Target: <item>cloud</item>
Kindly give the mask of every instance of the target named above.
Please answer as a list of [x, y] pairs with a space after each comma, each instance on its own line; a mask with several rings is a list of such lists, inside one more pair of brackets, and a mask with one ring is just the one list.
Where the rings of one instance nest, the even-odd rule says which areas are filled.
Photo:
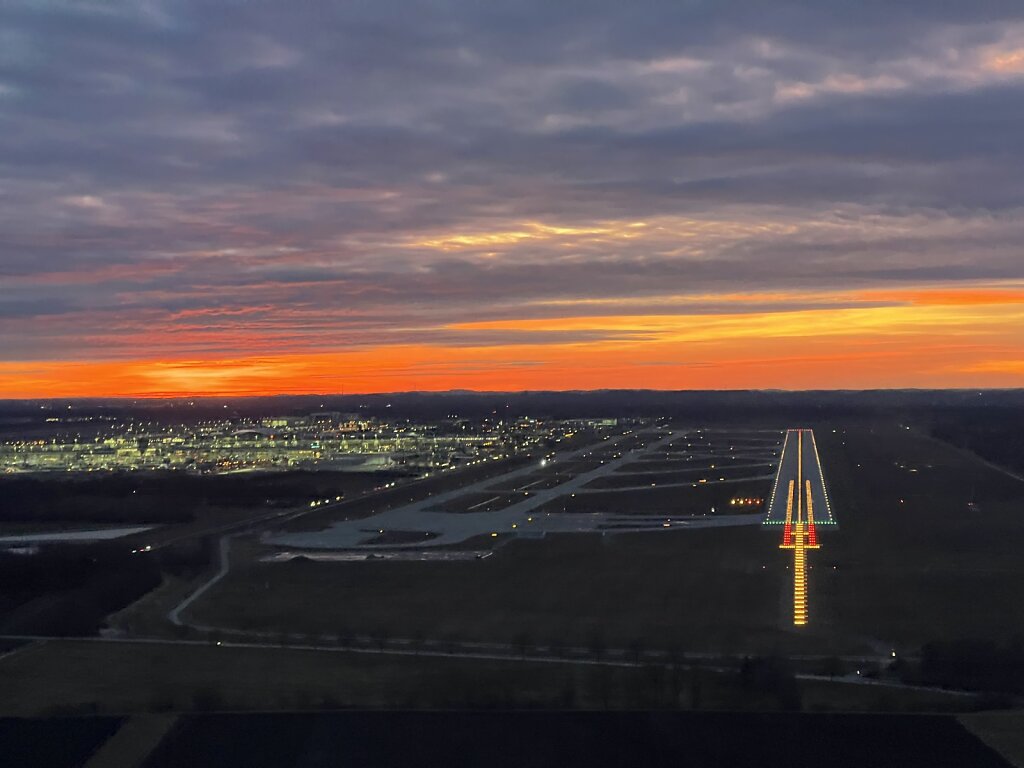
[[[0, 358], [8, 361], [206, 358], [409, 346], [578, 349], [613, 343], [635, 351], [660, 339], [659, 318], [851, 309], [851, 290], [889, 297], [940, 286], [944, 289], [1024, 280], [1021, 229], [1024, 98], [1024, 9], [1012, 2], [969, 3], [651, 2], [640, 7], [588, 2], [305, 3], [289, 10], [277, 2], [152, 2], [142, 3], [8, 2], [0, 12]], [[650, 313], [650, 328], [486, 329], [468, 324], [576, 318], [587, 305]], [[915, 305], [922, 323], [945, 332], [936, 316]], [[749, 297], [738, 313], [732, 294]]]

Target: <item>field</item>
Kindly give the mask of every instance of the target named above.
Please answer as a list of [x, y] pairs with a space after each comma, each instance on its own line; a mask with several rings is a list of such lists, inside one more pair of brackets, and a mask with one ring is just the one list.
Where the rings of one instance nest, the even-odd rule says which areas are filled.
[[59, 719], [31, 721], [0, 718], [0, 745], [3, 751], [4, 764], [12, 766], [84, 766], [93, 753], [122, 726], [122, 719], [111, 717], [88, 717], [90, 718]]
[[[664, 485], [674, 486], [718, 480], [718, 481], [751, 478], [751, 467], [739, 467], [719, 466], [714, 468], [704, 467], [681, 466], [673, 462], [671, 467], [662, 467], [652, 471], [633, 471], [629, 473], [619, 473], [599, 478], [586, 484], [584, 489], [612, 489]], [[767, 475], [774, 473], [774, 465], [761, 465], [761, 473]]]
[[932, 768], [939, 765], [1003, 768], [1007, 765], [949, 716], [854, 715], [849, 716], [729, 713], [603, 712], [521, 712], [371, 713], [202, 715], [186, 717], [153, 754], [145, 768], [174, 768], [185, 765], [201, 768], [311, 768], [329, 763], [332, 757], [343, 753], [352, 764], [420, 768], [453, 765], [485, 765], [501, 768], [528, 766], [582, 765], [600, 768], [627, 766], [708, 765], [736, 768], [798, 768], [802, 766]]
[[126, 526], [153, 526], [150, 530], [126, 536], [118, 540], [127, 550], [171, 543], [290, 509], [305, 507], [312, 500], [344, 498], [357, 511], [357, 499], [396, 477], [363, 473], [317, 472], [300, 471], [200, 476], [177, 472], [75, 476], [17, 476], [0, 478], [0, 535], [87, 530]]
[[[430, 768], [441, 765], [486, 765], [498, 768], [577, 764], [598, 768], [639, 765], [676, 765], [683, 754], [692, 764], [759, 768], [808, 766], [930, 768], [939, 765], [1003, 768], [1008, 765], [951, 715], [848, 714], [844, 715], [730, 712], [599, 712], [504, 711], [362, 712], [152, 713], [128, 718], [68, 717], [40, 720], [0, 719], [0, 740], [12, 765], [169, 768], [313, 768], [336, 763], [342, 754], [347, 764]], [[114, 730], [116, 734], [90, 759], [89, 754]], [[771, 745], [765, 750], [750, 745]]]
[[1016, 766], [1024, 765], [1024, 712], [1019, 711], [1008, 711], [982, 712], [963, 715], [959, 718], [967, 729], [984, 740], [988, 744]]
[[[305, 710], [359, 708], [614, 708], [690, 708], [758, 711], [778, 710], [781, 702], [771, 692], [743, 685], [736, 674], [706, 670], [609, 666], [388, 655], [268, 647], [254, 648], [180, 644], [67, 641], [49, 641], [21, 654], [0, 660], [0, 716], [33, 716], [74, 713], [120, 714], [146, 712], [227, 710]], [[955, 711], [971, 707], [970, 699], [935, 693], [818, 681], [800, 682], [803, 706], [806, 710], [900, 710]]]
[[[800, 672], [819, 672], [831, 655], [913, 656], [929, 641], [970, 637], [1007, 641], [1024, 626], [1024, 570], [1018, 546], [1024, 538], [1024, 484], [925, 433], [895, 424], [813, 424], [838, 529], [821, 530], [822, 549], [808, 553], [810, 624], [792, 628], [792, 555], [778, 549], [779, 530], [758, 525], [621, 533], [551, 533], [541, 538], [515, 537], [524, 527], [461, 543], [481, 548], [504, 543], [483, 560], [328, 562], [300, 558], [285, 562], [261, 561], [279, 549], [253, 535], [232, 539], [230, 572], [184, 612], [187, 621], [222, 629], [206, 643], [46, 641], [0, 658], [0, 715], [35, 715], [58, 712], [123, 713], [236, 709], [250, 711], [368, 708], [688, 708], [770, 710], [787, 706], [779, 694], [744, 685], [735, 673], [707, 669], [579, 664], [579, 660], [642, 658], [645, 651], [683, 651], [699, 664], [722, 665], [721, 655], [794, 655]], [[805, 710], [964, 711], [974, 707], [972, 698], [930, 691], [800, 678], [799, 697]], [[629, 503], [631, 510], [681, 515], [727, 504], [732, 496], [768, 495], [770, 480], [584, 492], [551, 501], [594, 512], [595, 504]], [[309, 514], [321, 524], [339, 516], [364, 517], [384, 505], [402, 505], [507, 472], [512, 462], [492, 462], [405, 485]], [[273, 647], [278, 644], [339, 645], [338, 637], [363, 637], [362, 647], [455, 649], [473, 641], [522, 649], [523, 659], [480, 659]], [[130, 631], [172, 637], [164, 616], [192, 588], [185, 577], [170, 580], [110, 622]], [[382, 547], [432, 542], [414, 527], [380, 530], [369, 520], [358, 522]], [[559, 475], [550, 465], [535, 468], [505, 487], [505, 494], [523, 493], [519, 484]], [[578, 661], [542, 662], [530, 656], [540, 647]], [[627, 462], [631, 471], [664, 459]], [[614, 456], [616, 448], [597, 446], [593, 454]], [[226, 629], [264, 633], [245, 638]], [[243, 638], [262, 647], [237, 646]]]
[[511, 471], [533, 460], [528, 457], [519, 456], [506, 459], [489, 461], [477, 465], [463, 467], [416, 480], [401, 481], [394, 487], [343, 503], [337, 506], [314, 510], [288, 523], [285, 530], [294, 531], [318, 530], [340, 519], [360, 519], [396, 507], [452, 490], [467, 484]]
[[628, 490], [604, 490], [599, 493], [581, 492], [571, 496], [563, 496], [544, 505], [537, 511], [556, 513], [574, 513], [605, 512], [623, 514], [678, 516], [719, 514], [736, 511], [730, 508], [729, 501], [736, 497], [757, 497], [766, 498], [771, 488], [771, 480], [741, 480], [723, 483], [700, 483], [696, 477], [689, 485], [661, 487], [653, 486]]
[[[1015, 598], [1024, 588], [1018, 542], [1024, 537], [1024, 485], [963, 453], [915, 431], [894, 425], [817, 425], [816, 436], [839, 530], [821, 532], [823, 548], [809, 555], [810, 625], [796, 633], [789, 625], [790, 557], [778, 550], [777, 532], [751, 528], [709, 529], [659, 533], [550, 535], [543, 540], [515, 540], [483, 562], [421, 563], [262, 563], [239, 557], [228, 576], [191, 608], [194, 621], [215, 626], [298, 633], [385, 632], [394, 637], [452, 637], [508, 643], [525, 634], [537, 643], [625, 645], [640, 640], [652, 649], [678, 646], [694, 651], [826, 653], [898, 650], [911, 653], [930, 640], [964, 637], [1007, 638], [1024, 626], [1024, 604]], [[670, 515], [722, 505], [735, 493], [766, 495], [767, 480], [679, 489], [585, 493], [551, 502], [552, 507], [572, 504], [575, 511], [616, 508]]]
[[[744, 529], [713, 529], [652, 534], [564, 534], [537, 540], [514, 540], [482, 562], [329, 564], [302, 560], [279, 564], [250, 561], [239, 565], [194, 606], [189, 617], [198, 623], [270, 631], [286, 629], [317, 634], [347, 631], [372, 633], [386, 630], [394, 636], [453, 637], [509, 643], [523, 632], [538, 642], [556, 641], [586, 646], [598, 638], [619, 647], [638, 639], [660, 649], [676, 644], [692, 649], [741, 649], [750, 643], [769, 648], [786, 636], [778, 627], [779, 572], [769, 575], [761, 566], [779, 562], [768, 535], [757, 526]], [[729, 616], [723, 621], [722, 606], [729, 606]]]
[[1024, 484], [953, 448], [912, 430], [894, 425], [879, 425], [860, 429], [816, 430], [823, 466], [839, 530], [824, 534], [822, 551], [811, 555], [811, 564], [821, 566], [810, 572], [812, 617], [817, 624], [836, 634], [869, 637], [910, 650], [929, 640], [974, 637], [1006, 640], [1024, 627], [1024, 605], [1017, 597], [1024, 589], [1024, 562], [1020, 557], [1020, 543], [1024, 538]]

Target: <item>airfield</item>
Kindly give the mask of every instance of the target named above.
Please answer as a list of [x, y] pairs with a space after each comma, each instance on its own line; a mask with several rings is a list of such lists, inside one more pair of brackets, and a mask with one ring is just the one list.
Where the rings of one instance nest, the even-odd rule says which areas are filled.
[[[268, 636], [355, 633], [364, 636], [459, 638], [460, 642], [505, 643], [524, 635], [579, 646], [605, 642], [620, 648], [633, 641], [709, 648], [718, 641], [726, 648], [771, 644], [781, 637], [774, 545], [762, 522], [786, 435], [783, 430], [745, 427], [696, 428], [651, 423], [582, 434], [539, 455], [475, 467], [398, 486], [385, 493], [313, 510], [258, 534], [223, 538], [220, 568], [214, 578], [171, 610], [178, 625]], [[722, 605], [737, 605], [743, 621], [722, 622]]]
[[776, 431], [645, 428], [604, 434], [568, 450], [554, 451], [508, 472], [479, 479], [356, 519], [335, 521], [322, 530], [266, 533], [261, 543], [281, 550], [270, 557], [270, 561], [288, 560], [288, 552], [302, 552], [308, 557], [317, 557], [309, 550], [428, 550], [497, 537], [538, 538], [557, 533], [668, 531], [675, 529], [757, 525], [763, 520], [763, 504], [781, 452], [783, 435]]
[[[46, 689], [61, 690], [61, 699], [119, 707], [188, 707], [189, 698], [213, 689], [233, 708], [298, 706], [342, 695], [341, 704], [464, 706], [478, 690], [521, 689], [522, 670], [539, 663], [538, 686], [548, 685], [552, 669], [573, 669], [556, 686], [517, 703], [548, 706], [567, 689], [585, 706], [617, 705], [640, 705], [631, 692], [652, 690], [643, 667], [676, 658], [717, 669], [747, 655], [783, 655], [815, 679], [800, 680], [806, 706], [849, 708], [866, 696], [872, 709], [960, 707], [963, 695], [867, 681], [858, 674], [908, 660], [912, 670], [927, 643], [977, 637], [1006, 641], [1024, 625], [1024, 606], [1013, 598], [1024, 586], [1017, 543], [1024, 532], [1021, 480], [910, 425], [851, 420], [809, 424], [802, 437], [763, 425], [707, 429], [660, 423], [581, 434], [534, 456], [513, 456], [405, 482], [342, 502], [260, 519], [259, 526], [224, 534], [215, 571], [172, 579], [111, 620], [109, 637], [71, 647], [47, 640], [6, 658], [8, 681], [37, 680], [49, 669]], [[819, 529], [819, 549], [805, 553], [807, 624], [794, 626], [794, 550], [782, 549], [786, 512], [777, 497], [790, 480], [802, 480]], [[103, 676], [128, 651], [138, 658], [111, 700]], [[744, 688], [714, 704], [709, 676], [703, 684], [707, 706], [731, 708], [748, 699]], [[436, 682], [444, 665], [465, 669], [465, 689]], [[245, 673], [242, 662], [259, 671], [281, 667], [280, 681]], [[11, 699], [8, 711], [38, 711], [48, 699], [33, 704]], [[480, 685], [482, 666], [496, 669], [493, 684]], [[604, 668], [623, 674], [622, 684], [604, 682]], [[65, 672], [71, 652], [82, 659], [74, 676]], [[380, 681], [394, 668], [392, 689]], [[301, 674], [285, 664], [308, 663]], [[135, 685], [147, 673], [153, 684]]]
[[[694, 652], [889, 653], [933, 640], [985, 633], [1000, 638], [1024, 619], [1016, 603], [1004, 597], [1022, 574], [1016, 552], [1006, 549], [1022, 522], [1014, 504], [1020, 482], [911, 430], [875, 425], [839, 426], [815, 424], [804, 451], [805, 466], [820, 454], [824, 472], [808, 474], [821, 548], [805, 553], [807, 624], [794, 627], [794, 551], [780, 549], [784, 525], [773, 524], [772, 489], [790, 468], [779, 466], [787, 433], [782, 429], [651, 427], [581, 436], [581, 442], [521, 461], [470, 468], [389, 491], [329, 510], [320, 509], [265, 533], [234, 537], [215, 584], [178, 613], [185, 624], [274, 637], [354, 634], [508, 644], [525, 633], [536, 642], [623, 647], [640, 639], [650, 648], [681, 647]], [[985, 528], [978, 529], [976, 508], [984, 509]], [[815, 483], [821, 473], [828, 482], [816, 491]]]

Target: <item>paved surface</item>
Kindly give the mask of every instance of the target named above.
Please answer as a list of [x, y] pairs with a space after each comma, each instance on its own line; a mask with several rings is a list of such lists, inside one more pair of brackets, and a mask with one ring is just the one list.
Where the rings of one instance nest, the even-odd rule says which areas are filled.
[[[786, 518], [788, 487], [791, 480], [795, 483], [799, 474], [804, 482], [810, 481], [815, 525], [835, 525], [821, 468], [813, 431], [808, 429], [800, 430], [788, 430], [765, 523], [772, 525], [783, 525]], [[802, 431], [802, 463], [798, 456], [798, 431]]]
[[184, 625], [179, 614], [215, 584], [226, 576], [230, 568], [230, 560], [229, 555], [231, 535], [224, 535], [219, 542], [219, 566], [217, 571], [210, 579], [189, 595], [173, 609], [168, 614], [168, 619], [174, 624], [179, 626]]
[[[473, 537], [515, 531], [521, 535], [540, 536], [549, 533], [568, 532], [644, 530], [669, 530], [673, 528], [711, 527], [758, 524], [762, 518], [761, 514], [723, 515], [707, 518], [679, 518], [596, 513], [540, 513], [536, 511], [554, 499], [579, 493], [595, 493], [603, 491], [583, 488], [587, 484], [636, 462], [643, 456], [665, 450], [686, 433], [676, 430], [629, 450], [589, 471], [577, 474], [550, 488], [524, 492], [523, 500], [498, 510], [456, 513], [444, 511], [445, 505], [473, 493], [488, 494], [488, 489], [501, 486], [519, 487], [513, 482], [538, 470], [536, 465], [527, 466], [498, 477], [493, 477], [362, 519], [336, 522], [324, 531], [281, 533], [264, 536], [264, 542], [292, 549], [337, 549], [386, 547], [422, 549], [459, 543]], [[372, 545], [365, 543], [380, 531], [430, 532], [438, 535], [430, 540], [400, 544]], [[625, 439], [627, 435], [619, 435], [602, 442], [599, 446], [589, 445], [558, 457], [557, 463], [566, 465], [598, 450], [605, 452]], [[690, 487], [693, 483], [688, 481], [664, 486]], [[651, 485], [647, 484], [633, 490], [648, 490]]]
[[58, 542], [87, 542], [116, 539], [150, 530], [156, 526], [139, 526], [135, 527], [106, 528], [72, 531], [54, 531], [0, 536], [0, 544], [24, 544]]

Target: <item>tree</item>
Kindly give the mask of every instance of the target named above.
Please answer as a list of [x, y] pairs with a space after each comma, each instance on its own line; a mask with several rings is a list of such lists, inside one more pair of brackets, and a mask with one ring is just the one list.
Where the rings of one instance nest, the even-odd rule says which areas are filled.
[[669, 670], [669, 684], [670, 706], [678, 709], [681, 705], [681, 699], [683, 687], [683, 670], [678, 664], [672, 664]]
[[192, 708], [198, 711], [215, 711], [223, 708], [223, 695], [219, 690], [211, 688], [203, 688], [195, 691], [192, 697]]
[[560, 658], [564, 656], [566, 651], [564, 642], [560, 639], [557, 638], [549, 642], [548, 646], [549, 654], [554, 657]]
[[642, 640], [638, 639], [634, 639], [629, 643], [628, 648], [629, 654], [635, 664], [639, 664], [644, 651], [644, 645]]
[[422, 651], [425, 645], [425, 638], [423, 632], [417, 629], [410, 640], [410, 646], [417, 655]]
[[667, 650], [667, 655], [670, 665], [675, 666], [683, 666], [686, 662], [686, 657], [685, 653], [678, 642], [673, 642]]
[[512, 641], [521, 658], [525, 658], [527, 652], [530, 648], [532, 643], [529, 634], [525, 632], [519, 632]]
[[454, 655], [458, 653], [461, 647], [461, 640], [456, 634], [449, 634], [444, 641], [445, 652], [450, 655]]
[[691, 668], [690, 685], [690, 700], [691, 708], [695, 710], [700, 710], [702, 705], [703, 675], [699, 667], [695, 666]]
[[612, 682], [612, 670], [608, 666], [602, 665], [593, 666], [590, 677], [592, 693], [594, 700], [598, 701], [603, 709], [608, 709], [610, 705]]
[[573, 709], [576, 704], [576, 694], [575, 679], [573, 674], [570, 670], [566, 676], [559, 699], [559, 704], [562, 709]]
[[782, 709], [788, 711], [798, 711], [801, 707], [801, 697], [794, 670], [788, 660], [780, 657], [773, 656], [769, 657], [745, 657], [740, 667], [739, 678], [741, 686], [748, 690], [760, 692], [776, 697]]
[[379, 651], [383, 651], [387, 644], [390, 638], [390, 629], [386, 626], [382, 626], [375, 631], [372, 635], [373, 640], [377, 646]]
[[832, 656], [825, 659], [823, 663], [823, 674], [827, 675], [830, 679], [843, 676], [846, 672], [845, 664], [838, 656]]
[[666, 707], [666, 668], [659, 664], [649, 664], [636, 671], [644, 679], [644, 685], [641, 704], [643, 708]]

